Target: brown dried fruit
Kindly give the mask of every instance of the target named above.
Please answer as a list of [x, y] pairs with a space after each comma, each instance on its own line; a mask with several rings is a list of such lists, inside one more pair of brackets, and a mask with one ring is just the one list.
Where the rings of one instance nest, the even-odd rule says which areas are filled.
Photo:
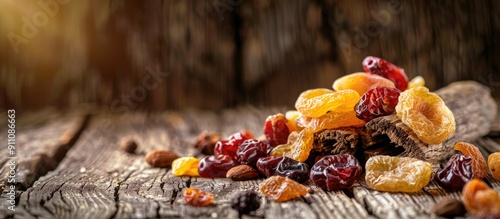
[[145, 161], [149, 164], [154, 167], [170, 167], [173, 161], [179, 157], [176, 153], [165, 149], [156, 149], [154, 150], [149, 152], [145, 157]]
[[216, 143], [222, 139], [220, 134], [213, 132], [203, 131], [203, 132], [199, 134], [196, 141], [194, 145], [195, 148], [199, 150], [204, 154], [209, 155], [213, 155], [214, 153], [214, 148]]
[[467, 212], [463, 203], [459, 200], [452, 198], [446, 198], [439, 201], [431, 208], [431, 212], [438, 216], [448, 218], [452, 218], [462, 216]]
[[246, 165], [238, 165], [228, 170], [227, 174], [226, 172], [226, 177], [236, 181], [240, 181], [247, 180], [256, 179], [258, 176], [259, 175], [257, 170], [250, 166]]
[[121, 141], [120, 145], [120, 149], [121, 149], [126, 152], [131, 154], [135, 153], [135, 151], [137, 148], [138, 147], [136, 142], [131, 138], [125, 138]]

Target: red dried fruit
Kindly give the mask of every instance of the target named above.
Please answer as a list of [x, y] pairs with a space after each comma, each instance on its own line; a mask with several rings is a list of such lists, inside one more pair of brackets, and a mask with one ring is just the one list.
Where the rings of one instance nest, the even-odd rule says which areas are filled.
[[219, 141], [216, 144], [214, 150], [214, 155], [219, 155], [223, 154], [224, 155], [228, 155], [234, 158], [235, 159], [237, 159], [236, 154], [238, 148], [242, 142], [248, 139], [250, 138], [248, 137], [253, 137], [253, 135], [249, 134], [246, 132], [237, 132], [228, 137], [228, 139]]
[[459, 151], [463, 153], [464, 155], [469, 156], [472, 158], [472, 169], [474, 173], [474, 178], [478, 179], [482, 179], [486, 177], [488, 173], [488, 167], [486, 161], [477, 147], [472, 144], [464, 142], [459, 142], [455, 144], [454, 149]]
[[361, 96], [361, 98], [354, 108], [357, 118], [361, 119], [367, 122], [375, 118], [382, 116], [389, 115], [395, 112], [395, 108], [398, 102], [398, 99], [401, 92], [395, 88], [382, 87], [378, 87], [370, 90]]
[[220, 155], [211, 155], [206, 157], [201, 160], [198, 166], [198, 170], [199, 174], [201, 177], [212, 178], [222, 178], [226, 177], [226, 174], [228, 170], [235, 166], [239, 165], [239, 163], [230, 156], [228, 155], [218, 154]]
[[241, 164], [245, 164], [254, 167], [256, 167], [257, 160], [262, 157], [263, 157], [267, 156], [267, 145], [265, 142], [257, 140], [251, 139], [247, 139], [240, 145], [237, 151], [237, 159]]
[[454, 191], [458, 191], [462, 189], [465, 184], [473, 178], [472, 163], [471, 165], [472, 159], [471, 157], [458, 154], [454, 154], [449, 160], [445, 167], [437, 172], [435, 178], [438, 183], [445, 188]]
[[405, 73], [403, 69], [383, 59], [377, 57], [369, 56], [362, 61], [365, 72], [382, 76], [394, 82], [395, 86], [401, 91], [405, 91], [408, 86], [408, 78]]
[[207, 206], [211, 204], [214, 198], [214, 196], [212, 193], [203, 191], [199, 189], [195, 188], [187, 188], [183, 193], [183, 199], [185, 203], [195, 206]]
[[264, 176], [269, 177], [275, 175], [287, 177], [296, 181], [302, 183], [308, 180], [309, 168], [307, 164], [299, 162], [291, 158], [287, 157], [280, 157], [271, 156], [267, 157], [260, 158], [257, 162], [257, 168]]
[[310, 178], [314, 183], [318, 187], [330, 191], [342, 189], [351, 187], [354, 182], [361, 173], [362, 169], [358, 161], [354, 156], [346, 154], [335, 155], [325, 156], [314, 165], [311, 169], [310, 174]]
[[274, 147], [275, 146], [286, 143], [287, 141], [288, 136], [290, 132], [286, 122], [288, 122], [286, 118], [283, 114], [279, 113], [275, 115], [271, 115], [267, 117], [264, 126], [263, 131], [270, 145]]

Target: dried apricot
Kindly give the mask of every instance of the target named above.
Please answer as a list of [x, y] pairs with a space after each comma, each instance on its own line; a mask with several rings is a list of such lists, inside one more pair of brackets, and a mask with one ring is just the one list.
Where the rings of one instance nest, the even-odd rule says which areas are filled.
[[357, 73], [353, 73], [342, 77], [335, 80], [332, 86], [334, 90], [339, 91], [350, 89], [354, 90], [360, 95], [362, 95], [369, 90], [376, 87], [385, 87], [396, 88], [393, 82], [381, 76], [373, 74], [369, 74], [361, 72]]
[[344, 90], [335, 92], [331, 90], [325, 89], [312, 89], [304, 91], [300, 94], [295, 104], [296, 109], [305, 116], [314, 118], [319, 117], [325, 114], [330, 111], [337, 112], [352, 111], [354, 106], [358, 101], [360, 99], [360, 95], [356, 91], [352, 90]]
[[293, 180], [286, 177], [278, 176], [272, 176], [265, 180], [260, 186], [260, 190], [262, 194], [266, 196], [272, 200], [279, 202], [284, 202], [301, 196], [305, 196], [307, 193], [307, 189], [304, 185], [300, 184]]
[[394, 192], [416, 192], [420, 190], [428, 184], [431, 178], [432, 172], [432, 167], [430, 163], [413, 158], [405, 157], [399, 157], [383, 156], [382, 155], [370, 157], [368, 160], [365, 167], [366, 171], [365, 179], [367, 184], [372, 188], [379, 191]]
[[488, 156], [488, 166], [490, 171], [493, 178], [500, 181], [500, 152], [496, 152], [491, 154]]
[[474, 175], [473, 177], [477, 179], [482, 179], [486, 177], [488, 173], [488, 167], [486, 162], [484, 158], [478, 148], [472, 144], [464, 142], [459, 142], [455, 144], [454, 149], [460, 151], [464, 155], [472, 157], [472, 168]]
[[403, 123], [413, 130], [419, 139], [429, 144], [440, 144], [455, 132], [455, 120], [453, 114], [438, 95], [434, 93], [430, 93], [426, 87], [419, 87], [407, 90], [401, 93], [399, 97], [399, 101], [396, 107], [397, 116], [401, 119]]
[[423, 77], [422, 76], [418, 76], [414, 78], [410, 81], [409, 81], [408, 85], [408, 89], [419, 87], [421, 87], [425, 86], [425, 81]]
[[466, 184], [463, 188], [462, 193], [462, 199], [466, 208], [468, 212], [474, 214], [478, 216], [500, 216], [500, 197], [496, 191], [492, 189], [485, 183], [481, 180], [477, 179], [473, 179]]
[[195, 188], [187, 188], [183, 193], [183, 199], [185, 203], [195, 206], [207, 206], [211, 204], [214, 198], [214, 196], [212, 193], [203, 191], [199, 189]]
[[177, 159], [172, 162], [172, 174], [175, 176], [199, 176], [198, 169], [198, 167], [200, 160], [194, 157], [182, 157]]

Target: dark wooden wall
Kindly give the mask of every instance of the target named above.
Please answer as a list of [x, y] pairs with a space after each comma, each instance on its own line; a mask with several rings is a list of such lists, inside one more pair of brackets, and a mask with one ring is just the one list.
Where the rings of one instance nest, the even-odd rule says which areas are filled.
[[[500, 97], [500, 1], [439, 1], [379, 0], [345, 1], [269, 0], [247, 1], [243, 0], [171, 1], [150, 0], [146, 1], [101, 0], [81, 1], [62, 1], [49, 15], [36, 1], [20, 0], [0, 2], [1, 22], [0, 61], [0, 108], [15, 108], [21, 110], [33, 110], [49, 106], [69, 108], [85, 103], [99, 104], [116, 111], [143, 109], [159, 110], [192, 107], [211, 109], [219, 109], [248, 103], [258, 105], [292, 105], [301, 90], [317, 87], [330, 88], [334, 80], [340, 76], [362, 70], [361, 60], [369, 55], [382, 57], [404, 68], [410, 78], [421, 74], [426, 80], [429, 88], [436, 89], [454, 81], [472, 79], [491, 86], [496, 98]], [[31, 20], [36, 16], [39, 23], [44, 21], [39, 12], [47, 13], [47, 24], [38, 26], [35, 34], [23, 36], [24, 18]], [[27, 39], [15, 47], [8, 36], [10, 32]], [[157, 70], [157, 84], [147, 69]]]

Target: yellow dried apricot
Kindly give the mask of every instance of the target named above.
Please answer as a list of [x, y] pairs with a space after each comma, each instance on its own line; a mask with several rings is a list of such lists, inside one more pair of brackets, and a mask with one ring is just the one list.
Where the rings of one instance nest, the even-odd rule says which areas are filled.
[[500, 214], [500, 197], [496, 191], [492, 189], [485, 183], [481, 180], [477, 179], [473, 179], [466, 184], [463, 188], [462, 193], [462, 199], [466, 208], [468, 212], [474, 214], [478, 216], [489, 216], [492, 218], [497, 218]]
[[198, 169], [198, 167], [200, 160], [194, 157], [182, 157], [175, 159], [172, 163], [172, 174], [175, 176], [193, 176], [195, 177], [199, 176]]
[[307, 189], [304, 185], [300, 184], [293, 180], [286, 177], [278, 176], [272, 176], [267, 179], [260, 185], [260, 189], [261, 193], [272, 200], [279, 202], [284, 202], [301, 196], [305, 196], [308, 192]]
[[413, 130], [419, 139], [429, 144], [440, 144], [455, 132], [455, 120], [453, 114], [443, 101], [437, 94], [429, 92], [429, 90], [425, 87], [412, 88], [401, 93], [399, 97], [399, 101], [396, 107], [397, 116], [401, 119], [403, 123]]
[[325, 114], [330, 111], [336, 112], [341, 111], [353, 111], [353, 107], [360, 100], [360, 95], [356, 91], [352, 90], [344, 90], [336, 92], [326, 89], [313, 89], [304, 91], [300, 94], [295, 104], [296, 109], [305, 116], [314, 118], [319, 117]]
[[488, 173], [488, 167], [486, 162], [484, 158], [478, 148], [472, 144], [464, 142], [459, 142], [455, 144], [454, 149], [459, 151], [466, 156], [468, 156], [472, 157], [472, 163], [473, 177], [477, 179], [482, 179], [486, 177]]
[[334, 90], [339, 91], [349, 89], [355, 90], [359, 95], [362, 95], [369, 90], [376, 87], [384, 87], [395, 88], [394, 83], [390, 80], [378, 75], [374, 74], [369, 74], [361, 72], [353, 73], [342, 77], [335, 80], [332, 86]]
[[408, 89], [419, 87], [424, 87], [425, 85], [425, 81], [423, 77], [422, 76], [418, 76], [414, 78], [410, 81], [409, 81], [408, 85]]
[[493, 178], [500, 181], [500, 152], [496, 152], [491, 154], [488, 156], [488, 166], [490, 171]]

